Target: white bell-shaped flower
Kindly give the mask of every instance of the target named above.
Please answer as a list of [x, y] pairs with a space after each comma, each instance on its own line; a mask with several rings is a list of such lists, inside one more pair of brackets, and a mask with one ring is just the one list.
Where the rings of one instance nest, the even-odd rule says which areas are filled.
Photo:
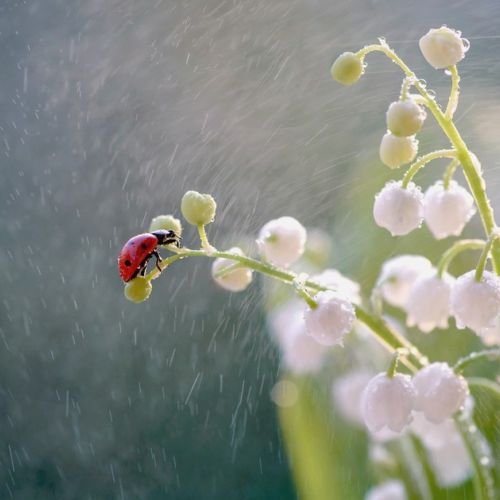
[[[238, 263], [230, 259], [218, 258], [214, 260], [212, 267], [212, 276], [216, 283], [223, 288], [230, 291], [237, 292], [245, 290], [252, 281], [252, 273], [251, 269], [244, 267], [238, 267], [230, 271], [224, 273], [225, 270], [234, 266], [234, 265]], [[244, 256], [243, 251], [237, 247], [233, 247], [226, 252], [236, 255]]]
[[334, 381], [332, 392], [335, 407], [346, 421], [355, 425], [363, 425], [364, 422], [361, 403], [363, 393], [369, 382], [373, 377], [373, 373], [365, 370], [355, 370], [340, 377]]
[[338, 271], [334, 269], [327, 269], [320, 273], [312, 276], [311, 275], [310, 280], [324, 287], [332, 288], [336, 291], [344, 296], [351, 302], [355, 304], [361, 304], [360, 285], [354, 281], [344, 276]]
[[307, 333], [314, 339], [321, 344], [327, 346], [342, 344], [343, 337], [352, 330], [354, 320], [356, 319], [355, 310], [351, 302], [339, 293], [330, 291], [319, 292], [314, 298], [317, 305], [315, 309], [308, 308], [304, 314], [305, 324]]
[[269, 326], [281, 350], [283, 363], [288, 370], [298, 375], [312, 374], [316, 373], [321, 369], [328, 351], [327, 347], [319, 343], [313, 338], [306, 334], [304, 316], [305, 306], [303, 301], [297, 300], [292, 300], [272, 312], [268, 317]]
[[364, 500], [407, 500], [407, 495], [406, 490], [404, 485], [401, 481], [397, 480], [388, 480], [381, 484], [373, 487], [366, 493]]
[[465, 225], [475, 213], [474, 200], [470, 193], [456, 182], [452, 180], [447, 190], [443, 187], [443, 181], [439, 181], [427, 189], [424, 198], [424, 218], [427, 225], [436, 239], [441, 239], [451, 236], [459, 236]]
[[410, 376], [397, 373], [392, 377], [388, 377], [386, 373], [382, 372], [375, 376], [369, 383], [364, 392], [362, 402], [362, 409], [365, 423], [371, 432], [376, 432], [381, 430], [386, 427], [395, 432], [400, 432], [412, 421], [412, 414], [415, 404], [416, 393]]
[[443, 69], [455, 65], [465, 57], [465, 54], [469, 48], [469, 42], [461, 38], [461, 33], [444, 26], [438, 29], [432, 29], [420, 39], [419, 46], [422, 53], [427, 62], [436, 69]]
[[414, 135], [421, 129], [426, 117], [426, 113], [423, 107], [418, 105], [412, 98], [391, 103], [386, 114], [387, 126], [392, 134], [399, 137], [406, 137]]
[[261, 228], [257, 242], [261, 256], [271, 263], [277, 266], [287, 267], [299, 259], [304, 252], [307, 234], [305, 228], [294, 218], [286, 216], [269, 221]]
[[449, 303], [451, 290], [455, 280], [448, 273], [444, 273], [440, 279], [437, 275], [437, 272], [434, 270], [429, 273], [421, 276], [417, 279], [411, 288], [405, 308], [407, 312], [407, 325], [411, 327], [416, 325], [421, 331], [427, 333], [435, 328], [448, 329], [448, 318], [450, 315], [450, 308]]
[[377, 281], [378, 286], [385, 301], [397, 307], [404, 307], [407, 302], [411, 288], [415, 282], [420, 276], [428, 273], [432, 268], [432, 264], [427, 258], [417, 255], [401, 255], [388, 260], [383, 264], [380, 275]]
[[384, 187], [376, 196], [373, 209], [374, 218], [377, 225], [386, 229], [394, 236], [405, 235], [409, 233], [420, 226], [423, 220], [424, 211], [423, 206], [423, 195], [420, 189], [412, 182], [409, 183], [406, 189], [402, 187], [402, 181], [390, 181]]
[[397, 168], [412, 161], [415, 158], [418, 151], [418, 140], [416, 140], [414, 136], [404, 137], [399, 137], [388, 131], [382, 138], [379, 150], [380, 159], [385, 165], [392, 169]]
[[475, 271], [470, 271], [457, 279], [452, 289], [450, 298], [451, 312], [455, 317], [458, 328], [462, 329], [467, 327], [478, 333], [486, 328], [494, 327], [496, 319], [500, 312], [500, 279], [491, 272], [485, 271], [480, 282], [476, 281], [475, 276]]
[[429, 365], [419, 371], [413, 378], [413, 382], [416, 392], [416, 410], [422, 411], [427, 419], [434, 423], [440, 423], [449, 418], [464, 405], [469, 392], [467, 384], [463, 376], [457, 375], [446, 363], [438, 362]]

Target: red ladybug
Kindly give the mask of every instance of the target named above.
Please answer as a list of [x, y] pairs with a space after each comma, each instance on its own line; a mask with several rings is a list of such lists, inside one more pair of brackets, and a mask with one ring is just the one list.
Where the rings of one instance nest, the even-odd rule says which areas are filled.
[[118, 261], [118, 265], [120, 276], [124, 282], [128, 282], [140, 274], [142, 276], [145, 274], [148, 262], [153, 255], [156, 259], [156, 266], [161, 273], [159, 264], [162, 260], [157, 251], [157, 245], [163, 245], [174, 244], [179, 248], [181, 239], [173, 230], [158, 230], [153, 232], [141, 234], [133, 237], [126, 242], [119, 255]]

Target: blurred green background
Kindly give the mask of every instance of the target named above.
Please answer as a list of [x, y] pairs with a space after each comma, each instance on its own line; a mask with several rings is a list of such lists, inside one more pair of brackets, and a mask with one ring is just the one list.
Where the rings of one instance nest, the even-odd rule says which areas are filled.
[[[332, 266], [359, 280], [367, 293], [375, 280], [380, 263], [390, 255], [411, 251], [436, 257], [449, 242], [434, 243], [425, 228], [404, 239], [393, 239], [371, 222], [372, 197], [388, 179], [400, 174], [385, 170], [376, 157], [387, 105], [398, 96], [401, 76], [396, 67], [377, 54], [369, 58], [367, 74], [354, 88], [341, 88], [329, 79], [329, 66], [336, 55], [384, 37], [442, 97], [449, 79], [427, 67], [416, 46], [421, 34], [444, 23], [461, 30], [472, 46], [460, 67], [463, 92], [456, 120], [468, 143], [482, 161], [493, 205], [500, 208], [499, 143], [500, 4], [495, 0], [477, 2], [447, 1], [207, 0], [203, 1], [93, 0], [30, 0], [0, 3], [2, 80], [0, 86], [0, 150], [2, 157], [0, 191], [1, 290], [0, 311], [0, 498], [191, 498], [296, 499], [275, 409], [268, 392], [279, 378], [279, 357], [266, 332], [259, 280], [244, 294], [232, 295], [216, 288], [209, 276], [209, 261], [180, 262], [157, 281], [150, 301], [139, 306], [124, 301], [115, 261], [124, 240], [147, 229], [151, 217], [164, 212], [179, 216], [179, 200], [188, 188], [212, 193], [219, 202], [218, 217], [209, 234], [220, 247], [255, 235], [265, 221], [283, 215], [296, 216], [305, 226], [322, 228], [332, 234], [335, 249]], [[312, 434], [324, 430], [332, 441], [339, 488], [329, 498], [361, 498], [372, 480], [363, 454], [364, 436], [332, 420], [309, 419]], [[420, 346], [436, 358], [453, 360], [479, 342], [463, 331], [449, 336], [436, 333], [417, 339]], [[429, 120], [419, 140], [422, 153], [446, 145], [442, 135]], [[437, 164], [417, 177], [424, 187], [441, 173]], [[466, 256], [452, 271], [472, 266], [474, 256]], [[476, 216], [467, 234], [481, 234]], [[196, 237], [188, 228], [183, 241], [190, 246]]]

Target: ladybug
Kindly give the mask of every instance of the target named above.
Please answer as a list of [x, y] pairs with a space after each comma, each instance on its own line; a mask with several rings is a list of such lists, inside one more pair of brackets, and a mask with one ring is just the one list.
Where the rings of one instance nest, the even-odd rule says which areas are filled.
[[120, 276], [124, 282], [128, 282], [139, 275], [144, 276], [149, 260], [154, 256], [156, 259], [156, 266], [161, 273], [159, 264], [162, 260], [157, 250], [158, 245], [165, 245], [174, 244], [178, 247], [180, 247], [181, 238], [172, 230], [158, 230], [153, 232], [136, 235], [127, 241], [120, 252], [118, 260], [118, 265]]

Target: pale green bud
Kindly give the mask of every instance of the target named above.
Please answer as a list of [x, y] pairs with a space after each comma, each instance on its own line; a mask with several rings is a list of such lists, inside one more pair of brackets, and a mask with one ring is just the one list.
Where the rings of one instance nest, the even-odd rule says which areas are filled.
[[390, 168], [393, 169], [397, 168], [402, 165], [411, 162], [415, 157], [418, 150], [418, 142], [414, 136], [406, 137], [398, 137], [389, 132], [387, 132], [383, 137], [380, 146], [379, 152], [381, 161]]
[[182, 234], [182, 225], [180, 220], [176, 218], [171, 215], [160, 215], [153, 218], [149, 228], [149, 232], [160, 230], [173, 230], [179, 238]]
[[131, 301], [135, 303], [140, 303], [148, 299], [152, 292], [152, 286], [151, 282], [142, 276], [138, 276], [130, 281], [125, 285], [124, 292], [126, 298]]
[[202, 194], [195, 191], [187, 191], [183, 197], [181, 203], [181, 210], [183, 215], [187, 222], [193, 225], [205, 225], [213, 221], [215, 217], [216, 207], [216, 203], [213, 197], [208, 194]]
[[408, 100], [397, 101], [390, 104], [386, 116], [388, 129], [396, 136], [401, 137], [406, 137], [411, 136], [420, 131], [426, 117], [426, 113], [424, 109], [418, 105], [411, 99], [406, 99]]
[[334, 62], [330, 70], [332, 78], [343, 85], [352, 85], [360, 78], [364, 71], [364, 65], [360, 58], [355, 54], [351, 52], [343, 52]]

